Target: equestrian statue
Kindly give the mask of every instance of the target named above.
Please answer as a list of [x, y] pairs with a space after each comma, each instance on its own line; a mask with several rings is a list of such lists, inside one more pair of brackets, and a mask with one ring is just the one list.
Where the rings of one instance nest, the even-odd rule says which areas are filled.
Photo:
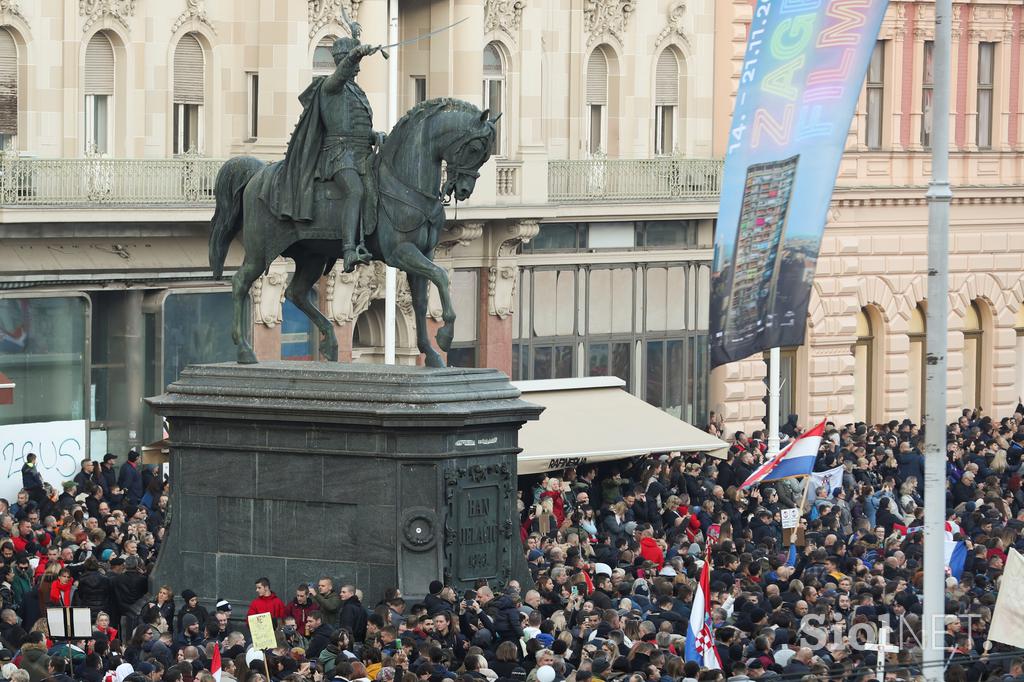
[[[295, 271], [285, 296], [315, 324], [321, 334], [320, 356], [336, 362], [339, 348], [331, 323], [309, 299], [311, 288], [341, 260], [345, 273], [374, 259], [407, 272], [415, 317], [417, 345], [430, 367], [444, 367], [444, 360], [431, 344], [427, 331], [428, 282], [434, 284], [441, 298], [443, 326], [435, 333], [438, 347], [447, 353], [453, 340], [455, 316], [446, 271], [431, 260], [445, 222], [445, 205], [452, 199], [463, 202], [471, 196], [482, 165], [490, 158], [498, 121], [468, 102], [449, 98], [431, 99], [415, 106], [395, 126], [389, 135], [373, 130], [371, 106], [356, 79], [362, 59], [383, 50], [360, 42], [360, 25], [350, 21], [352, 37], [341, 37], [332, 44], [335, 73], [315, 79], [299, 98], [303, 109], [282, 161], [269, 164], [253, 157], [234, 157], [217, 174], [209, 258], [214, 276], [220, 279], [230, 243], [240, 231], [245, 253], [244, 261], [233, 276], [233, 339], [238, 349], [238, 363], [256, 363], [256, 357], [243, 331], [243, 306], [252, 285], [279, 255], [294, 259]], [[447, 175], [442, 188], [442, 161]]]

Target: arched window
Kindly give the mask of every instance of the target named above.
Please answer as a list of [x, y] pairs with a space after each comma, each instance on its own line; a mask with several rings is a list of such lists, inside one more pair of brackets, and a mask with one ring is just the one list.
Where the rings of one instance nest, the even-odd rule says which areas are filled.
[[877, 401], [875, 393], [877, 388], [875, 377], [877, 363], [881, 361], [879, 349], [879, 330], [872, 310], [865, 306], [856, 316], [856, 331], [857, 337], [854, 347], [854, 419], [872, 423], [876, 420]]
[[18, 55], [17, 46], [11, 33], [5, 29], [0, 29], [0, 149], [14, 148], [18, 122]]
[[180, 154], [191, 151], [200, 151], [203, 146], [203, 109], [205, 98], [205, 57], [203, 48], [194, 34], [185, 34], [178, 43], [174, 56], [173, 104], [174, 108], [173, 125], [173, 154]]
[[924, 398], [926, 373], [925, 369], [926, 351], [926, 314], [920, 302], [915, 308], [910, 319], [908, 332], [909, 348], [909, 365], [908, 408], [907, 413], [910, 419], [916, 423], [922, 423], [925, 407]]
[[655, 89], [655, 154], [663, 155], [673, 153], [676, 146], [676, 124], [679, 101], [679, 61], [673, 48], [665, 48], [659, 57], [656, 70]]
[[984, 346], [984, 337], [982, 321], [982, 314], [977, 302], [973, 301], [966, 311], [963, 328], [964, 341], [963, 352], [963, 373], [962, 396], [963, 407], [975, 408], [980, 406], [987, 407], [982, 405], [982, 371], [983, 367], [982, 358]]
[[[483, 53], [483, 96], [482, 101], [484, 108], [489, 110], [492, 119], [503, 112], [505, 97], [505, 70], [501, 53], [496, 44], [492, 43], [486, 46]], [[505, 153], [502, 137], [503, 123], [499, 120], [496, 125], [497, 129], [492, 154], [500, 155]]]
[[586, 101], [588, 121], [588, 151], [592, 154], [604, 153], [607, 148], [606, 140], [607, 135], [609, 76], [608, 59], [604, 46], [598, 46], [591, 54], [587, 64], [586, 93]]
[[331, 51], [332, 46], [335, 39], [333, 36], [327, 36], [322, 39], [314, 50], [313, 61], [313, 77], [330, 76], [334, 71], [336, 66]]
[[83, 85], [85, 114], [85, 153], [109, 154], [113, 122], [113, 98], [115, 94], [115, 60], [113, 46], [109, 38], [101, 31], [92, 36], [87, 46], [83, 73], [84, 77]]

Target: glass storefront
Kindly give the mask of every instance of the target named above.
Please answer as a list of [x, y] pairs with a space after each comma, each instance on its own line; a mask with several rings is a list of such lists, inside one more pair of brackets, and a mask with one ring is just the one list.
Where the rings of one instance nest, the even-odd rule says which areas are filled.
[[0, 370], [16, 384], [14, 404], [0, 406], [0, 425], [83, 419], [88, 418], [84, 383], [87, 347], [86, 329], [89, 313], [89, 303], [85, 297], [0, 298]]

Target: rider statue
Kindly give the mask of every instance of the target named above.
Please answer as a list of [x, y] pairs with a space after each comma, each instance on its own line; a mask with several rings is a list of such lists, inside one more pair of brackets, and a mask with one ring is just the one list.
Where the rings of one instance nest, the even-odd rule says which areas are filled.
[[285, 160], [273, 183], [269, 199], [269, 208], [280, 219], [308, 223], [314, 220], [314, 198], [320, 185], [325, 205], [332, 206], [329, 216], [332, 223], [340, 222], [344, 272], [351, 272], [357, 264], [369, 262], [370, 254], [365, 247], [363, 239], [376, 223], [377, 194], [372, 164], [374, 146], [381, 146], [385, 135], [372, 129], [372, 111], [365, 92], [354, 80], [360, 69], [360, 60], [379, 51], [381, 47], [362, 44], [359, 39], [361, 29], [358, 23], [350, 22], [352, 37], [337, 38], [331, 49], [336, 68], [332, 75], [316, 78], [300, 97], [304, 109], [289, 142]]

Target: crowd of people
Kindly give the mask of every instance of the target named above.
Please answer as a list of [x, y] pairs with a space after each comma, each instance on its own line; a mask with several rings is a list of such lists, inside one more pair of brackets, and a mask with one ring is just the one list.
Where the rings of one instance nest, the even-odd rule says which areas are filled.
[[[816, 465], [818, 472], [843, 466], [842, 484], [808, 491], [802, 478], [739, 487], [767, 456], [764, 432], [733, 432], [727, 457], [664, 454], [573, 468], [520, 480], [520, 526], [528, 575], [503, 585], [482, 580], [466, 591], [434, 580], [426, 596], [408, 599], [397, 589], [365, 597], [356, 586], [317, 576], [278, 597], [267, 579], [253, 575], [255, 595], [246, 614], [267, 613], [274, 619], [277, 648], [264, 652], [253, 649], [241, 615], [225, 600], [203, 606], [194, 591], [148, 584], [168, 521], [168, 482], [157, 469], [142, 467], [134, 451], [118, 469], [113, 454], [99, 462], [83, 461], [79, 473], [58, 490], [42, 482], [30, 456], [22, 472], [24, 488], [13, 503], [0, 499], [0, 640], [0, 680], [19, 682], [269, 682], [446, 682], [661, 682], [779, 680], [875, 680], [879, 654], [885, 657], [885, 680], [921, 680], [922, 541], [923, 430], [906, 419], [878, 425], [827, 423]], [[959, 681], [1024, 680], [1024, 656], [986, 637], [1008, 549], [1020, 546], [1024, 514], [1021, 467], [1024, 450], [1024, 405], [1014, 415], [997, 420], [968, 410], [947, 429], [947, 518], [952, 540], [968, 548], [962, 569], [945, 579], [944, 679]], [[687, 655], [687, 635], [698, 578], [710, 561], [708, 585], [715, 664]], [[47, 606], [88, 607], [93, 637], [76, 642], [54, 641], [46, 623]], [[878, 628], [884, 623], [898, 652], [877, 654]], [[805, 510], [796, 529], [782, 529], [782, 511], [794, 508]], [[797, 438], [803, 428], [793, 416], [783, 431]], [[722, 425], [713, 421], [708, 431], [721, 433]]]

